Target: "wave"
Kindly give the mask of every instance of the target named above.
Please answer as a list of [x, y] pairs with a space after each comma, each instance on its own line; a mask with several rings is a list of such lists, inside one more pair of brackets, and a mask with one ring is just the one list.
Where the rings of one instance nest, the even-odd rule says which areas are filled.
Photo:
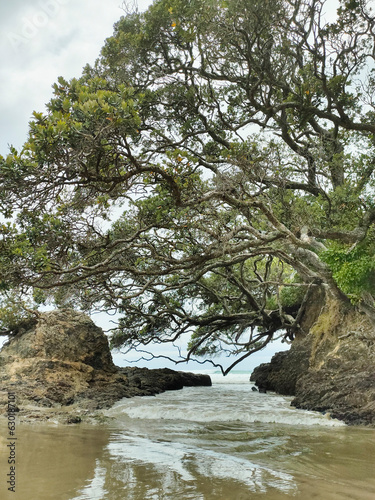
[[247, 424], [251, 423], [278, 424], [297, 426], [319, 426], [332, 427], [345, 426], [342, 422], [330, 418], [329, 414], [324, 415], [318, 412], [299, 410], [290, 406], [291, 398], [270, 394], [253, 393], [250, 387], [235, 383], [219, 384], [210, 388], [186, 388], [182, 391], [164, 393], [152, 398], [142, 397], [122, 400], [113, 407], [110, 413], [118, 418], [124, 417], [132, 419], [170, 421], [185, 421], [206, 423], [217, 422], [235, 422]]

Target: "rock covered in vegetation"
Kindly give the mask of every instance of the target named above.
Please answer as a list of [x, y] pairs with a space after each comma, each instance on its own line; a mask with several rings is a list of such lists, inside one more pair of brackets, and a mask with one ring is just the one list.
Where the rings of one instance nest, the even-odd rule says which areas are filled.
[[299, 408], [330, 413], [332, 417], [340, 419], [348, 424], [365, 425], [375, 425], [375, 329], [368, 317], [351, 307], [344, 308], [336, 301], [330, 298], [315, 319], [306, 336], [297, 338], [289, 351], [276, 354], [268, 364], [264, 364], [255, 369], [251, 378], [259, 386], [286, 395], [295, 395], [292, 405]]
[[74, 407], [81, 411], [89, 412], [109, 407], [121, 398], [139, 395], [153, 395], [166, 390], [180, 389], [184, 386], [199, 385], [211, 386], [210, 376], [192, 374], [165, 369], [151, 370], [144, 368], [120, 368], [114, 365], [106, 337], [101, 328], [97, 327], [89, 317], [82, 313], [70, 310], [59, 310], [41, 314], [36, 324], [32, 323], [22, 330], [5, 345], [0, 352], [0, 399], [5, 401], [1, 406], [4, 411], [8, 391], [16, 393], [16, 401], [21, 413], [27, 415], [32, 407], [39, 408], [54, 408]]

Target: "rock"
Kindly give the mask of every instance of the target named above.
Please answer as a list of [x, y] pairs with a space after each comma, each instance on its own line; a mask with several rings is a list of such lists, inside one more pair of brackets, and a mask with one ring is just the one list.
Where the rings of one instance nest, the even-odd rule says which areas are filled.
[[81, 417], [77, 416], [71, 416], [67, 418], [66, 423], [69, 424], [74, 424], [81, 423], [82, 421]]
[[212, 386], [211, 378], [207, 375], [195, 374], [187, 372], [178, 372], [167, 368], [150, 370], [146, 368], [132, 367], [120, 368], [120, 372], [127, 376], [130, 383], [141, 389], [146, 389], [154, 393], [154, 394], [165, 390], [178, 390], [184, 387], [195, 386]]
[[[317, 348], [315, 355], [320, 361], [312, 359], [310, 369], [297, 381], [295, 397], [292, 404], [299, 408], [328, 412], [332, 417], [340, 419], [350, 424], [375, 425], [375, 351], [373, 341], [365, 337], [357, 338], [353, 335], [324, 344]], [[324, 360], [321, 359], [324, 352]]]
[[53, 364], [56, 359], [61, 366], [63, 362], [72, 363], [80, 363], [97, 370], [101, 370], [112, 373], [116, 371], [108, 345], [108, 341], [101, 329], [95, 325], [89, 317], [84, 314], [71, 310], [58, 310], [42, 314], [36, 325], [32, 324], [31, 328], [26, 332], [21, 333], [12, 338], [9, 343], [0, 353], [0, 360], [4, 360], [5, 357], [23, 359], [35, 358], [45, 360], [46, 367], [54, 368]]
[[294, 342], [290, 350], [277, 353], [273, 356], [270, 363], [264, 363], [255, 368], [249, 380], [255, 383], [259, 389], [276, 392], [285, 395], [295, 395], [296, 384], [301, 375], [305, 374], [309, 367], [309, 358], [311, 350], [311, 338], [302, 338], [299, 342]]
[[309, 316], [311, 322], [306, 329], [307, 334], [298, 336], [289, 351], [276, 354], [268, 364], [261, 365], [254, 370], [251, 379], [259, 386], [286, 395], [295, 395], [292, 405], [299, 408], [329, 413], [331, 417], [339, 419], [350, 425], [368, 425], [375, 426], [375, 335], [374, 326], [368, 318], [355, 309], [329, 298], [323, 307], [318, 308], [315, 301], [312, 305], [319, 314]]
[[[71, 408], [76, 412], [91, 412], [112, 406], [116, 401], [124, 397], [152, 395], [168, 390], [181, 389], [185, 386], [201, 385], [208, 386], [212, 384], [209, 376], [192, 374], [165, 369], [151, 370], [144, 368], [120, 368], [114, 365], [105, 334], [85, 314], [70, 310], [60, 310], [41, 314], [37, 323], [33, 322], [25, 327], [0, 350], [0, 401], [6, 401], [8, 391], [15, 391], [17, 404], [21, 414], [27, 414], [27, 408], [31, 406], [35, 414], [35, 407], [67, 410]], [[78, 423], [79, 415], [69, 416], [64, 421], [70, 423]], [[2, 404], [0, 411], [5, 411], [6, 405]]]

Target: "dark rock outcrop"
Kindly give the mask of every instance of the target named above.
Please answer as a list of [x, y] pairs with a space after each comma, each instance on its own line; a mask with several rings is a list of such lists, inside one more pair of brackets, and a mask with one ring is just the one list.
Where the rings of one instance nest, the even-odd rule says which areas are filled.
[[152, 369], [133, 367], [119, 368], [120, 373], [126, 375], [130, 386], [135, 387], [140, 390], [145, 394], [149, 393], [151, 395], [168, 390], [178, 390], [184, 387], [199, 386], [210, 386], [212, 385], [210, 377], [206, 375], [175, 371], [167, 368], [157, 369]]
[[[41, 314], [37, 323], [23, 329], [4, 346], [0, 352], [0, 408], [5, 411], [8, 391], [14, 392], [21, 416], [37, 412], [38, 408], [74, 408], [78, 411], [87, 413], [112, 406], [116, 401], [124, 397], [152, 395], [168, 390], [181, 389], [185, 386], [211, 385], [210, 376], [175, 371], [167, 369], [151, 370], [136, 367], [120, 368], [114, 365], [106, 337], [101, 329], [95, 325], [89, 317], [82, 313], [70, 310], [59, 310]], [[80, 417], [72, 415], [66, 421], [80, 421]]]
[[[375, 426], [375, 332], [371, 321], [357, 310], [339, 303], [330, 297], [310, 324], [306, 335], [297, 337], [289, 351], [276, 354], [268, 364], [264, 364], [255, 369], [250, 379], [259, 386], [286, 395], [295, 395], [292, 405], [299, 408], [324, 412], [349, 424]], [[316, 303], [312, 304], [316, 310]]]
[[283, 351], [275, 354], [272, 358], [270, 363], [264, 363], [255, 368], [249, 379], [256, 384], [259, 389], [263, 389], [285, 395], [295, 395], [296, 386], [297, 380], [309, 369], [309, 358], [311, 347], [311, 343], [309, 338], [305, 338], [300, 341], [295, 343], [289, 351]]

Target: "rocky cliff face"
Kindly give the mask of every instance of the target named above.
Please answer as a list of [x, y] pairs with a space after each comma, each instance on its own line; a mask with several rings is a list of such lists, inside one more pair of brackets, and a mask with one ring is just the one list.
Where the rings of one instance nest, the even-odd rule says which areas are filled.
[[[375, 425], [375, 330], [369, 319], [358, 311], [329, 297], [322, 308], [322, 300], [315, 300], [308, 315], [303, 330], [307, 333], [296, 338], [289, 352], [276, 354], [269, 364], [262, 365], [254, 371], [251, 378], [258, 386], [286, 395], [294, 395], [293, 405], [300, 408], [331, 413], [332, 417], [340, 419], [349, 424]], [[316, 307], [320, 303], [320, 310]]]
[[166, 369], [154, 370], [135, 368], [119, 368], [114, 365], [109, 348], [107, 338], [101, 329], [94, 324], [90, 318], [79, 312], [68, 310], [60, 310], [41, 314], [38, 321], [18, 333], [0, 352], [0, 409], [5, 410], [8, 391], [15, 392], [18, 407], [23, 415], [38, 414], [38, 408], [59, 408], [74, 407], [78, 413], [94, 411], [101, 408], [107, 408], [121, 398], [139, 395], [151, 395], [167, 390], [179, 389], [188, 385], [212, 385], [209, 376], [184, 373]]

